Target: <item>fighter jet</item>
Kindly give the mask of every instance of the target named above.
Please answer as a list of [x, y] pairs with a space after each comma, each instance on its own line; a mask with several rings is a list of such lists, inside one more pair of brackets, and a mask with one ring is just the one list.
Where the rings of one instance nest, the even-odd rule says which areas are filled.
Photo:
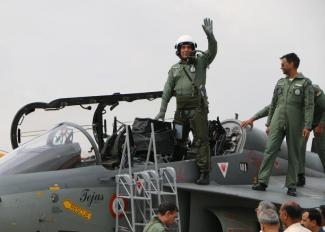
[[[154, 168], [154, 157], [150, 151], [150, 135], [155, 134], [155, 147], [158, 153], [157, 164], [159, 168], [171, 167], [175, 172], [180, 220], [178, 231], [258, 231], [258, 224], [254, 210], [260, 200], [269, 200], [278, 205], [289, 199], [297, 201], [304, 208], [317, 207], [325, 202], [325, 175], [316, 153], [306, 152], [306, 186], [298, 189], [298, 197], [287, 196], [284, 187], [284, 178], [288, 165], [286, 144], [283, 144], [275, 163], [269, 187], [266, 192], [251, 191], [251, 187], [256, 178], [266, 144], [266, 134], [257, 128], [241, 128], [239, 119], [229, 119], [221, 121], [209, 120], [209, 132], [211, 152], [211, 185], [199, 186], [194, 183], [198, 175], [193, 156], [190, 139], [187, 153], [175, 158], [174, 149], [174, 132], [172, 123], [156, 121], [151, 119], [134, 119], [133, 125], [126, 125], [115, 118], [112, 132], [107, 132], [105, 116], [114, 117], [113, 111], [122, 101], [132, 105], [134, 101], [153, 100], [161, 97], [162, 92], [147, 92], [145, 93], [123, 94], [57, 99], [49, 103], [31, 103], [21, 108], [14, 117], [11, 128], [11, 141], [14, 150], [0, 159], [0, 231], [43, 231], [52, 232], [92, 231], [96, 232], [113, 231], [122, 231], [117, 228], [117, 220], [127, 225], [125, 212], [131, 213], [130, 199], [117, 200], [117, 177], [121, 170], [124, 174], [132, 167], [135, 173], [147, 169]], [[87, 111], [90, 106], [95, 107], [91, 125], [91, 134], [82, 126], [72, 122], [63, 122], [27, 142], [22, 142], [23, 124], [33, 112], [52, 112], [79, 105]], [[122, 166], [126, 141], [129, 141], [131, 158], [126, 166]], [[149, 124], [155, 126], [154, 132], [150, 132]], [[143, 227], [139, 226], [134, 231], [142, 231]]]

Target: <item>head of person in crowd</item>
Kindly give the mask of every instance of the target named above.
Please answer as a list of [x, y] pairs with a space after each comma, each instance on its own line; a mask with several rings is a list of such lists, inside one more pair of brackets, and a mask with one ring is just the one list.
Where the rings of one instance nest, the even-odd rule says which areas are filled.
[[320, 208], [320, 211], [322, 219], [322, 226], [325, 227], [325, 205], [322, 205], [318, 208]]
[[302, 216], [301, 224], [308, 229], [313, 232], [319, 232], [322, 226], [322, 220], [320, 211], [316, 209], [309, 209], [304, 212]]
[[299, 57], [294, 53], [290, 53], [285, 55], [280, 58], [281, 62], [281, 69], [284, 75], [289, 75], [294, 72], [297, 72], [298, 66], [299, 68], [300, 61]]
[[260, 224], [261, 231], [264, 232], [278, 232], [280, 227], [279, 218], [276, 211], [273, 209], [269, 208], [265, 208], [263, 209], [262, 209], [258, 212], [257, 217]]
[[300, 223], [302, 215], [302, 210], [299, 204], [294, 201], [287, 201], [281, 205], [281, 207], [279, 211], [279, 217], [282, 224], [285, 228], [287, 228], [291, 225], [296, 223]]
[[164, 225], [169, 226], [175, 223], [175, 222], [177, 215], [178, 210], [177, 206], [173, 203], [169, 202], [164, 202], [160, 204], [158, 208], [158, 213], [157, 215], [159, 219]]
[[275, 211], [277, 210], [275, 206], [272, 202], [268, 201], [260, 201], [258, 206], [255, 210], [258, 218], [258, 214], [263, 210], [267, 209], [271, 209]]

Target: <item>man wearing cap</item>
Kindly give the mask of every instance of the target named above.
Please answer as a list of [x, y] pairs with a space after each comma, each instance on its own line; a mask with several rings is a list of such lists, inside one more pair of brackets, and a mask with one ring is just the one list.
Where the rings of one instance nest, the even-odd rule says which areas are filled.
[[[325, 173], [325, 135], [324, 131], [325, 121], [325, 95], [323, 91], [319, 86], [314, 84], [313, 86], [314, 92], [314, 112], [313, 119], [312, 128], [314, 132], [316, 148], [323, 167]], [[298, 162], [299, 160], [298, 177], [297, 186], [305, 186], [305, 158], [306, 146], [308, 139], [304, 140], [299, 154]], [[268, 117], [270, 106], [266, 106], [255, 114], [254, 116], [246, 120], [241, 123], [241, 127], [245, 128], [249, 125], [253, 126], [254, 121], [264, 117]]]
[[298, 163], [299, 155], [303, 140], [308, 138], [311, 129], [314, 110], [314, 91], [310, 80], [297, 71], [299, 66], [300, 60], [296, 54], [291, 53], [281, 57], [281, 68], [286, 77], [279, 79], [275, 87], [267, 121], [267, 127], [266, 131], [268, 134], [267, 142], [263, 160], [258, 175], [258, 183], [251, 188], [254, 190], [265, 191], [267, 187], [276, 156], [285, 136], [288, 147], [288, 170], [285, 185], [288, 189], [287, 194], [291, 196], [296, 196], [296, 183], [298, 168]]
[[217, 43], [213, 34], [212, 20], [206, 18], [202, 26], [208, 40], [208, 50], [204, 52], [194, 51], [197, 45], [190, 36], [184, 35], [179, 38], [175, 46], [176, 50], [176, 55], [180, 58], [179, 62], [172, 66], [168, 73], [168, 78], [164, 87], [161, 104], [160, 111], [155, 119], [164, 119], [168, 103], [172, 96], [176, 96], [177, 105], [174, 120], [174, 124], [176, 133], [177, 145], [175, 151], [174, 158], [179, 161], [186, 152], [186, 147], [188, 140], [189, 131], [193, 132], [193, 142], [192, 146], [193, 150], [196, 154], [196, 163], [201, 174], [195, 183], [203, 185], [209, 184], [210, 156], [208, 137], [208, 101], [205, 87], [206, 81], [206, 70], [209, 65], [215, 58], [217, 51]]

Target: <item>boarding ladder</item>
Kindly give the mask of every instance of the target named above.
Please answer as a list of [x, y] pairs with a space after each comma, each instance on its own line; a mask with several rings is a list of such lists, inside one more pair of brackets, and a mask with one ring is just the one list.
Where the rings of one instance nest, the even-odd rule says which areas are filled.
[[[146, 161], [144, 170], [133, 172], [132, 167], [132, 161], [130, 143], [132, 139], [130, 130], [130, 126], [125, 126], [126, 132], [126, 136], [124, 144], [120, 166], [118, 173], [115, 177], [116, 181], [116, 188], [117, 206], [121, 213], [123, 220], [117, 215], [116, 218], [115, 232], [129, 231], [132, 232], [142, 232], [144, 227], [157, 212], [158, 205], [164, 200], [173, 200], [179, 209], [176, 180], [176, 173], [173, 167], [158, 168], [158, 162], [155, 139], [155, 135], [153, 123], [151, 123], [151, 133]], [[176, 224], [172, 229], [174, 231], [181, 232], [180, 216], [178, 212]], [[154, 162], [154, 169], [148, 169], [149, 160], [151, 152], [153, 152]], [[125, 210], [124, 204], [124, 200], [127, 200], [129, 204], [129, 211]]]

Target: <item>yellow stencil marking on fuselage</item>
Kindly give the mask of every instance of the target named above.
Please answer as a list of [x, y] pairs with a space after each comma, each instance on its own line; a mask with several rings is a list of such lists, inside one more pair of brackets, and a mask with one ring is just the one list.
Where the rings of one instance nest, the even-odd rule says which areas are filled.
[[86, 219], [86, 220], [90, 220], [92, 219], [92, 215], [91, 212], [87, 211], [87, 210], [82, 208], [71, 201], [69, 200], [65, 200], [63, 203], [64, 208], [72, 212], [77, 215]]

